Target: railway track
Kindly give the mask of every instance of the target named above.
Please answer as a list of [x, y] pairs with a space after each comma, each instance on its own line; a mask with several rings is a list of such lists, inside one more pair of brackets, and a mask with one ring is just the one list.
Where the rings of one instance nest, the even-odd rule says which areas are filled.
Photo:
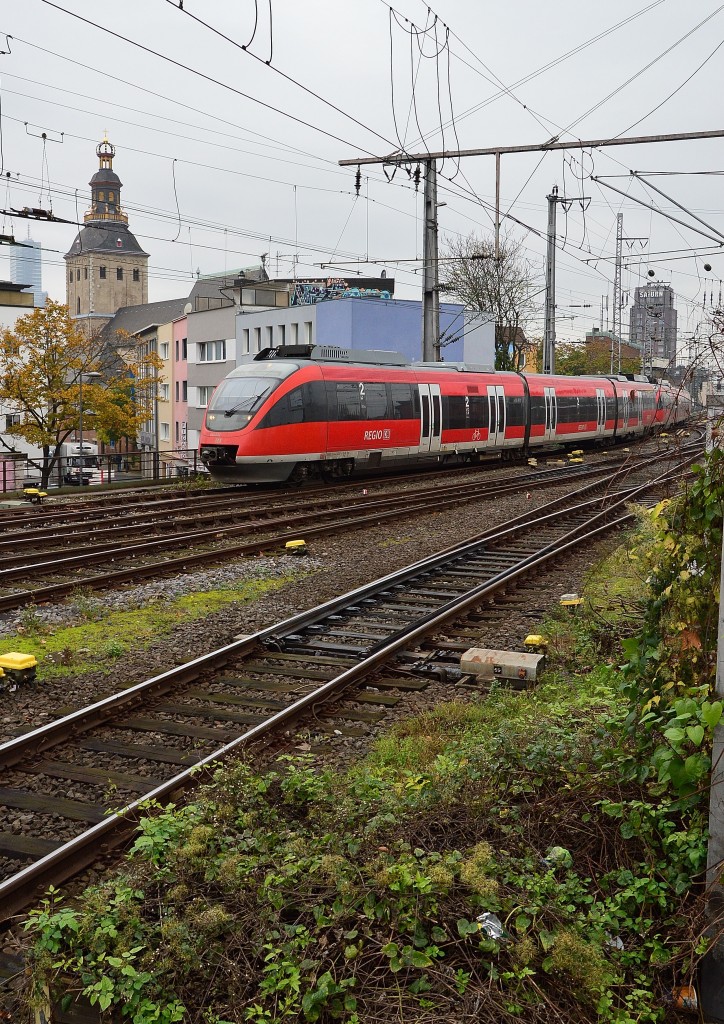
[[[310, 537], [362, 528], [384, 521], [483, 500], [490, 501], [507, 494], [559, 485], [574, 479], [604, 480], [615, 469], [635, 469], [640, 462], [652, 459], [648, 452], [608, 459], [594, 467], [569, 466], [508, 475], [487, 484], [482, 494], [480, 479], [441, 488], [419, 488], [375, 496], [340, 496], [326, 489], [300, 499], [291, 511], [288, 503], [276, 507], [267, 502], [260, 506], [258, 497], [239, 504], [233, 496], [198, 500], [194, 516], [177, 517], [173, 503], [157, 503], [158, 516], [131, 513], [131, 519], [109, 518], [86, 520], [80, 528], [74, 524], [0, 533], [0, 613], [31, 604], [61, 600], [80, 587], [96, 590], [177, 572], [187, 568], [284, 546], [294, 533]], [[13, 582], [19, 579], [39, 583], [36, 587], [13, 590]], [[98, 564], [106, 569], [100, 574], [87, 571]], [[158, 552], [170, 552], [159, 560]]]
[[[430, 672], [453, 671], [461, 649], [472, 644], [470, 616], [497, 594], [579, 546], [592, 544], [606, 532], [630, 522], [629, 501], [654, 501], [674, 485], [694, 453], [688, 453], [681, 464], [641, 483], [624, 485], [620, 471], [512, 521], [343, 596], [253, 634], [7, 742], [0, 747], [4, 778], [0, 798], [7, 821], [0, 837], [0, 920], [7, 921], [24, 909], [41, 888], [60, 883], [92, 863], [100, 853], [129, 839], [146, 800], [169, 801], [211, 774], [213, 763], [246, 747], [304, 730], [317, 745], [374, 728], [408, 691], [424, 687]], [[591, 496], [591, 487], [604, 485], [605, 493]], [[119, 794], [130, 801], [119, 807]]]

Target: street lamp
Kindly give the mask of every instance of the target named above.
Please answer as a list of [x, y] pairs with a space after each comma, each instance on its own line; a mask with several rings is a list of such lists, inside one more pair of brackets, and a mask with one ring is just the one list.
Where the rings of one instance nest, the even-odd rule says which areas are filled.
[[83, 482], [84, 453], [83, 448], [83, 416], [84, 412], [82, 390], [83, 379], [91, 380], [101, 378], [102, 374], [96, 371], [87, 371], [85, 372], [80, 372], [78, 379], [79, 385], [79, 412], [80, 466], [79, 484], [82, 488]]

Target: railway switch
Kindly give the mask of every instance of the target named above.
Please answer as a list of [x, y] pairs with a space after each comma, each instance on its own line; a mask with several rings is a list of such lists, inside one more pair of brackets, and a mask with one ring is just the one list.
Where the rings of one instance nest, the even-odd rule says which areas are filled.
[[461, 658], [461, 668], [464, 673], [476, 675], [485, 680], [502, 679], [520, 686], [536, 680], [545, 655], [512, 651], [472, 648], [465, 652]]

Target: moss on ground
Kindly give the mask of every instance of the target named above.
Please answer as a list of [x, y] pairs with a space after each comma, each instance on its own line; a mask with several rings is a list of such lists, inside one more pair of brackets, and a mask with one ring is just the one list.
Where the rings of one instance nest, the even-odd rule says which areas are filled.
[[130, 653], [144, 650], [182, 625], [199, 620], [230, 605], [253, 601], [284, 586], [295, 577], [284, 576], [270, 579], [243, 580], [215, 590], [193, 593], [171, 599], [156, 599], [140, 608], [114, 609], [107, 608], [91, 594], [82, 591], [74, 598], [80, 614], [87, 620], [77, 624], [58, 628], [44, 627], [35, 609], [28, 607], [20, 616], [25, 633], [0, 638], [0, 652], [17, 651], [34, 655], [39, 661], [41, 678], [45, 679], [103, 669], [110, 670], [112, 663]]

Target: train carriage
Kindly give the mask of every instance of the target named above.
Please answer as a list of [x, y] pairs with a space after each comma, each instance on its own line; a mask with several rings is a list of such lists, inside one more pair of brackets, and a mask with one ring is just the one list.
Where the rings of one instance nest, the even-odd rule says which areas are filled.
[[260, 483], [320, 476], [324, 479], [346, 478], [356, 470], [391, 467], [433, 460], [445, 463], [477, 460], [482, 454], [524, 452], [545, 444], [632, 438], [689, 416], [688, 396], [641, 377], [576, 377], [503, 372], [457, 363], [410, 363], [396, 353], [302, 346], [263, 350], [234, 369], [217, 388], [207, 410], [200, 440], [200, 457], [214, 478], [223, 482]]

